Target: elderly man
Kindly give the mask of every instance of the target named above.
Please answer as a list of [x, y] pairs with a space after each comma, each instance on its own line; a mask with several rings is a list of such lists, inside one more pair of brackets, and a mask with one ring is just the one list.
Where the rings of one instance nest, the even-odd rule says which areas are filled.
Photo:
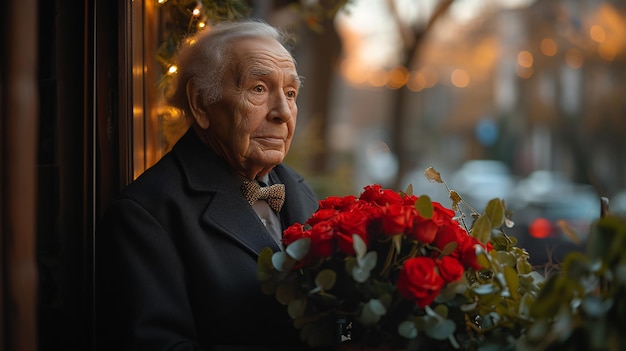
[[[96, 236], [96, 345], [101, 350], [305, 350], [284, 306], [278, 304], [273, 297], [263, 295], [256, 277], [256, 262], [259, 252], [266, 246], [279, 251], [282, 230], [294, 222], [303, 222], [317, 209], [317, 198], [298, 173], [281, 163], [289, 149], [296, 125], [297, 111], [296, 100], [300, 87], [300, 81], [293, 58], [286, 49], [281, 33], [269, 25], [253, 21], [218, 25], [194, 38], [193, 43], [181, 51], [178, 60], [179, 72], [169, 101], [188, 116], [192, 125], [169, 153], [125, 189], [121, 196], [111, 204], [101, 221]], [[276, 185], [278, 189], [266, 190], [270, 199], [252, 197], [258, 183], [262, 186]]]

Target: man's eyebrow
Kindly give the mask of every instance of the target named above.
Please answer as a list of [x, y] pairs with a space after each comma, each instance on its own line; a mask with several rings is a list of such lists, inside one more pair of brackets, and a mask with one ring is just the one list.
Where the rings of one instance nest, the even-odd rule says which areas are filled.
[[[250, 73], [253, 77], [258, 78], [270, 75], [273, 71], [272, 70], [262, 69], [252, 69], [251, 68]], [[301, 87], [302, 83], [302, 77], [300, 76], [296, 73], [292, 73], [291, 76], [291, 80], [299, 87]]]
[[256, 77], [260, 77], [269, 75], [271, 72], [271, 70], [263, 69], [251, 69], [250, 72], [252, 76]]

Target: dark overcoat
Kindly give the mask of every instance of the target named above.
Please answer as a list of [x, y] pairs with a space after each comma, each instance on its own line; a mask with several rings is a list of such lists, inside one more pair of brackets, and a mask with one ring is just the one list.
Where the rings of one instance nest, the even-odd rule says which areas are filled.
[[[130, 184], [110, 206], [101, 219], [95, 236], [96, 264], [96, 344], [98, 350], [304, 350], [285, 306], [279, 305], [274, 297], [262, 294], [256, 276], [258, 255], [264, 247], [280, 250], [240, 191], [242, 179], [190, 129], [162, 159]], [[271, 171], [270, 178], [283, 183], [286, 189], [286, 200], [280, 215], [284, 228], [295, 222], [303, 223], [318, 207], [317, 198], [311, 189], [293, 169], [281, 164]]]

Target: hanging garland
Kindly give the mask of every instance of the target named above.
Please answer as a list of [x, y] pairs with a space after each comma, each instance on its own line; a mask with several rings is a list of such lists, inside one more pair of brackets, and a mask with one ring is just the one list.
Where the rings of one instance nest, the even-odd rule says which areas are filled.
[[[245, 19], [251, 16], [254, 8], [251, 0], [158, 0], [166, 19], [165, 38], [159, 47], [157, 53], [157, 60], [161, 64], [164, 77], [162, 83], [167, 85], [169, 75], [175, 73], [176, 69], [173, 65], [173, 58], [180, 45], [186, 38], [219, 22]], [[323, 30], [323, 23], [334, 18], [337, 14], [350, 0], [324, 0], [310, 1], [289, 0], [282, 2], [284, 6], [290, 6], [301, 18], [303, 23], [313, 30], [319, 32]]]

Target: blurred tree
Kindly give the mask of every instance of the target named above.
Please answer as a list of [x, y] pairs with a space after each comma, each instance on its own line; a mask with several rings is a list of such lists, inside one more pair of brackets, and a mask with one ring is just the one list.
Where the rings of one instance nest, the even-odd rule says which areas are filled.
[[[444, 15], [452, 4], [454, 0], [440, 0], [426, 22], [406, 23], [401, 19], [400, 10], [396, 5], [395, 0], [387, 0], [387, 3], [394, 18], [402, 41], [401, 60], [401, 65], [405, 67], [410, 71], [415, 64], [422, 45], [427, 35], [432, 28], [436, 21]], [[406, 119], [408, 115], [407, 106], [407, 101], [413, 93], [404, 85], [395, 91], [393, 99], [391, 115], [392, 119], [391, 132], [391, 147], [397, 158], [398, 162], [398, 170], [392, 187], [396, 189], [401, 189], [404, 185], [402, 182], [407, 172], [411, 170], [414, 165], [412, 156], [408, 152], [405, 129], [407, 124]]]

